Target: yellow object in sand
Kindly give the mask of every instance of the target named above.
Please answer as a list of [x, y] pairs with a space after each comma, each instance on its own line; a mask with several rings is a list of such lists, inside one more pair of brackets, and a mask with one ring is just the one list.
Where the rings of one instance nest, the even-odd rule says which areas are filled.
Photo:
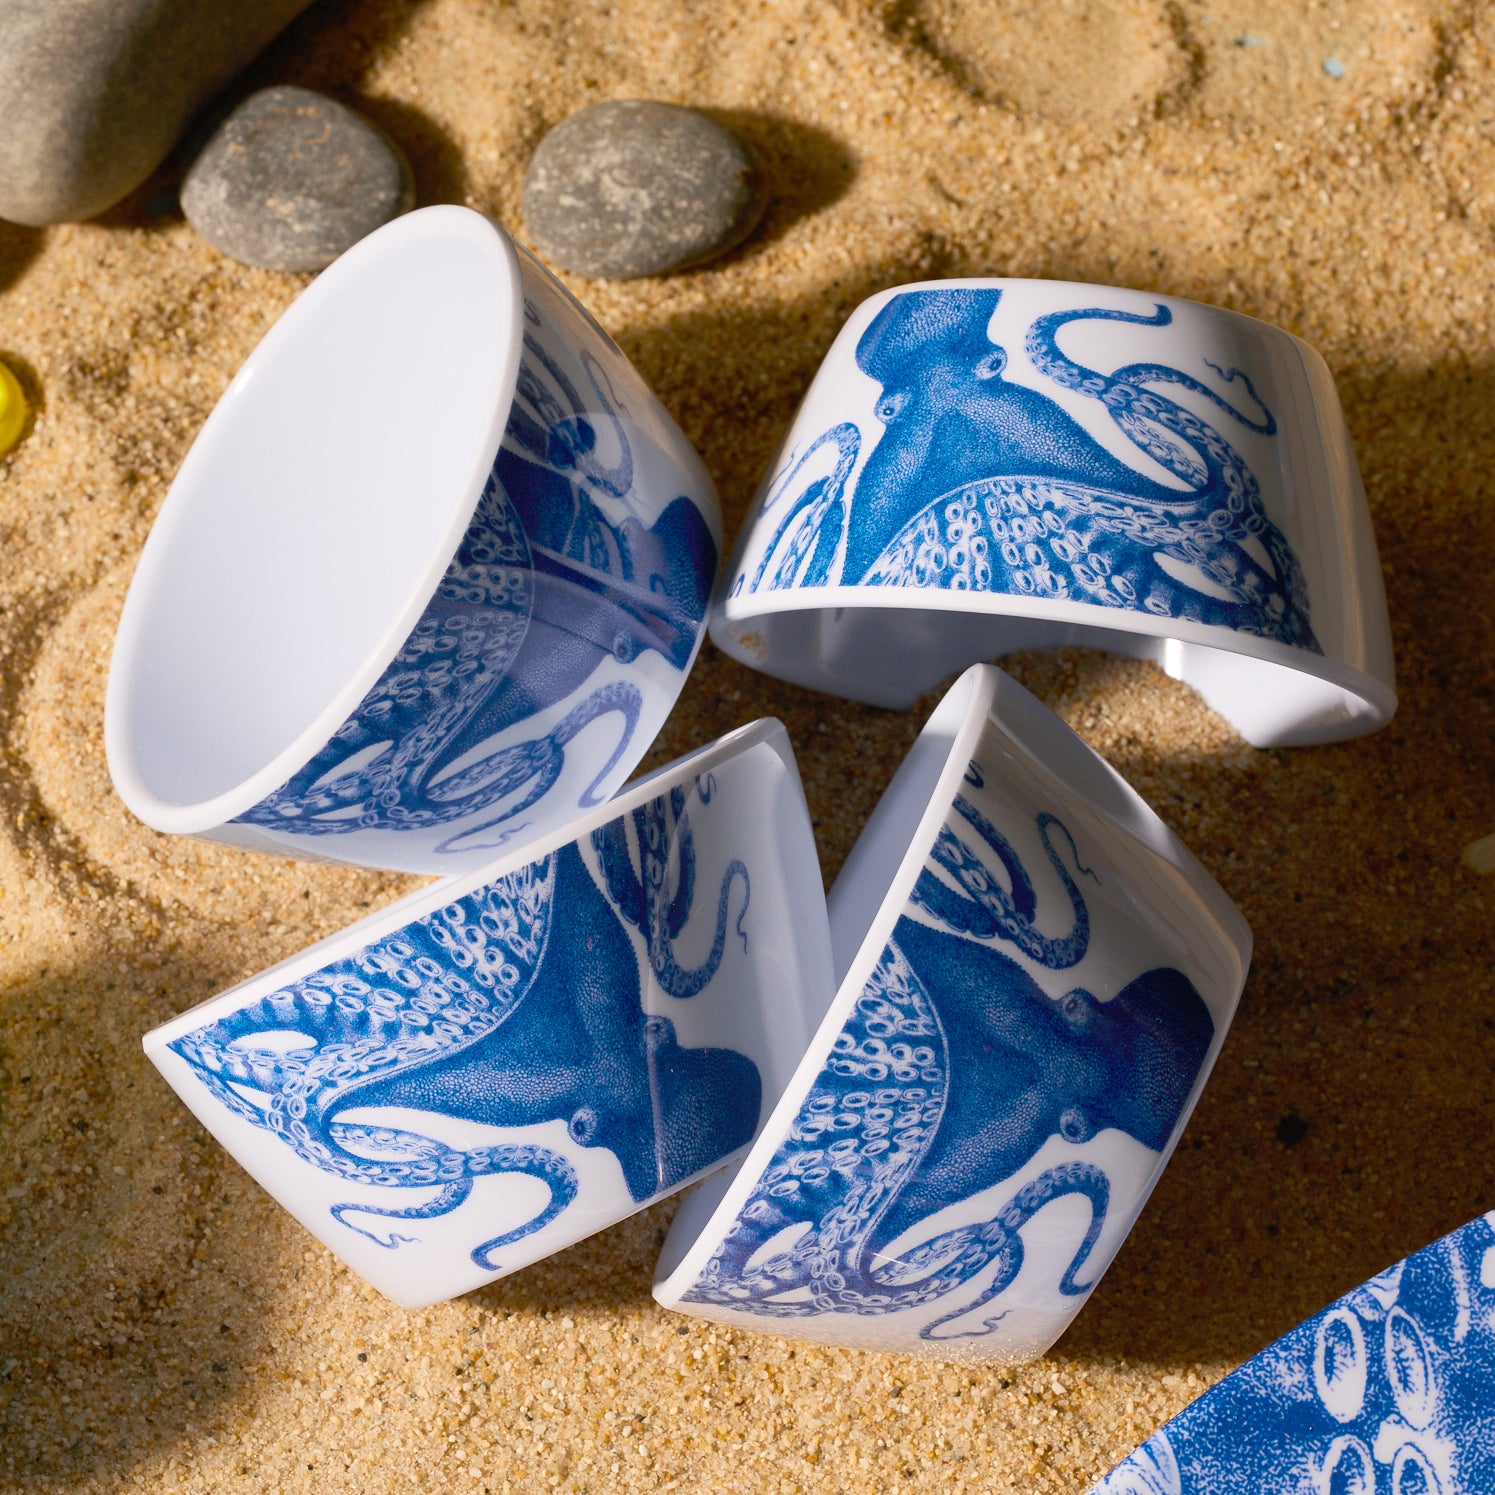
[[0, 457], [5, 456], [19, 441], [26, 426], [28, 415], [28, 405], [20, 383], [14, 374], [4, 363], [0, 363]]

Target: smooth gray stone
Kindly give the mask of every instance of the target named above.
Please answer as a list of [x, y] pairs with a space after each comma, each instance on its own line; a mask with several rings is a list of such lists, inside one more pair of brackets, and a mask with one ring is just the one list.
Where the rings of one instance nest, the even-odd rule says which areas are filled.
[[327, 96], [300, 87], [280, 86], [255, 92], [222, 121], [189, 169], [181, 190], [182, 210], [199, 233], [223, 253], [245, 264], [283, 271], [320, 270], [364, 236], [414, 205], [413, 180], [405, 157], [383, 132], [362, 116]]
[[104, 211], [140, 184], [167, 154], [197, 109], [247, 65], [310, 0], [0, 0], [0, 217], [29, 226], [81, 220]]
[[703, 262], [741, 243], [758, 223], [766, 203], [748, 148], [730, 130], [692, 109], [651, 101], [619, 101], [596, 104], [568, 118], [545, 136], [532, 159], [524, 184], [523, 205], [527, 229], [542, 254], [563, 267], [593, 277], [630, 278], [661, 274]]

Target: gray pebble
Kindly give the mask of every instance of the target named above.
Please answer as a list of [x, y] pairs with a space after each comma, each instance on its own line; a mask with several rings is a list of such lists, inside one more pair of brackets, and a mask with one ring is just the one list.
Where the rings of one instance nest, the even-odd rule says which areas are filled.
[[367, 234], [413, 206], [413, 185], [409, 167], [399, 149], [371, 122], [335, 100], [301, 87], [279, 86], [253, 93], [219, 125], [189, 170], [181, 190], [182, 207], [191, 224], [221, 252], [245, 264], [283, 271], [318, 271]]
[[32, 226], [80, 220], [104, 211], [139, 185], [168, 153], [197, 109], [241, 71], [309, 0], [0, 0], [0, 218]]
[[741, 243], [758, 223], [765, 205], [758, 174], [744, 144], [728, 129], [692, 109], [648, 100], [599, 103], [575, 114], [547, 134], [534, 155], [524, 183], [523, 203], [526, 226], [540, 252], [562, 267], [593, 277], [630, 278], [661, 274], [703, 262]]

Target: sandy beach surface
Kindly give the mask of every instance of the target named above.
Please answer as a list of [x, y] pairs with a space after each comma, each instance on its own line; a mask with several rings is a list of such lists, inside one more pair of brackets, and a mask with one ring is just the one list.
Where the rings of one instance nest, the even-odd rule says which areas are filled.
[[[699, 106], [739, 131], [760, 157], [774, 199], [761, 231], [723, 262], [669, 279], [571, 285], [630, 354], [705, 456], [734, 532], [792, 410], [844, 317], [875, 289], [939, 275], [1002, 274], [1099, 281], [1200, 299], [1279, 323], [1317, 345], [1338, 378], [1378, 530], [1398, 659], [1401, 710], [1378, 736], [1337, 746], [1259, 752], [1156, 668], [1088, 652], [1019, 656], [1010, 667], [1134, 783], [1220, 880], [1255, 928], [1255, 964], [1224, 1056], [1158, 1192], [1090, 1304], [1049, 1357], [1015, 1372], [809, 1348], [665, 1314], [648, 1294], [669, 1203], [469, 1297], [411, 1314], [381, 1300], [275, 1206], [191, 1119], [140, 1053], [143, 1031], [416, 885], [415, 879], [262, 858], [154, 835], [113, 797], [100, 741], [104, 681], [115, 619], [139, 549], [187, 445], [239, 363], [306, 281], [226, 261], [180, 219], [177, 159], [103, 220], [37, 232], [0, 224], [0, 354], [39, 402], [36, 426], [0, 472], [0, 1487], [13, 1492], [796, 1491], [1080, 1491], [1207, 1385], [1358, 1280], [1495, 1204], [1491, 913], [1495, 886], [1460, 863], [1462, 848], [1494, 830], [1495, 555], [1494, 481], [1495, 6], [1463, 0], [747, 0], [727, 6], [676, 0], [319, 0], [242, 81], [306, 83], [361, 107], [405, 147], [424, 202], [469, 202], [520, 234], [524, 166], [544, 131], [590, 101], [650, 97]], [[708, 647], [650, 760], [660, 762], [758, 715], [782, 717], [799, 753], [829, 882], [931, 704], [896, 714], [816, 696], [742, 669]]]

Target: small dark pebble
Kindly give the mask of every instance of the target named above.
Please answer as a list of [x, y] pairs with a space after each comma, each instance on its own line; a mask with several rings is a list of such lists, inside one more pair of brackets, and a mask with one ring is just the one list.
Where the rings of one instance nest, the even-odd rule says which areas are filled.
[[662, 274], [701, 263], [739, 244], [757, 225], [765, 205], [758, 172], [745, 145], [728, 128], [689, 108], [652, 101], [613, 101], [590, 106], [564, 121], [544, 137], [532, 160], [524, 183], [523, 204], [527, 229], [542, 254], [563, 267], [591, 277], [630, 278]]
[[377, 227], [408, 210], [414, 201], [412, 176], [403, 155], [379, 128], [338, 101], [306, 89], [284, 85], [255, 92], [222, 121], [189, 169], [181, 191], [182, 210], [199, 233], [223, 253], [245, 264], [283, 271], [318, 271]]
[[1286, 1147], [1293, 1147], [1302, 1141], [1311, 1129], [1312, 1123], [1293, 1112], [1281, 1118], [1275, 1130], [1276, 1140]]

